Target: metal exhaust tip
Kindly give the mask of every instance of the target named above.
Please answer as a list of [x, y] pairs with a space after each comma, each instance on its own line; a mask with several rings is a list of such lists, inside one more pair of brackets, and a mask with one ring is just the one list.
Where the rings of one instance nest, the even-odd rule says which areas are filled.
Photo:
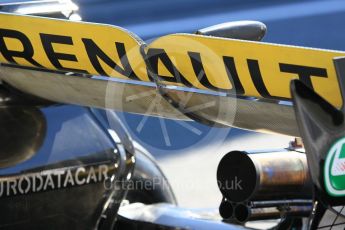
[[237, 222], [241, 223], [245, 223], [249, 218], [251, 214], [251, 210], [250, 209], [247, 205], [240, 203], [239, 205], [238, 203], [234, 209], [234, 218]]

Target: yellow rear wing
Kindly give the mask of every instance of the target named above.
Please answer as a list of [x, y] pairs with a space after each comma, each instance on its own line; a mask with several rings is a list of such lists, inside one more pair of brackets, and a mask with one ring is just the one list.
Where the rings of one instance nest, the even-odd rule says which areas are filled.
[[[27, 93], [58, 102], [105, 108], [111, 108], [129, 112], [179, 119], [192, 119], [207, 123], [244, 128], [253, 130], [275, 132], [295, 136], [299, 136], [292, 107], [278, 102], [291, 100], [289, 84], [292, 79], [300, 79], [335, 106], [340, 107], [342, 103], [333, 61], [335, 57], [344, 56], [345, 52], [307, 48], [189, 34], [173, 34], [158, 38], [150, 44], [146, 44], [134, 34], [122, 28], [113, 26], [10, 14], [0, 14], [0, 78], [12, 86]], [[151, 109], [153, 101], [158, 107]]]

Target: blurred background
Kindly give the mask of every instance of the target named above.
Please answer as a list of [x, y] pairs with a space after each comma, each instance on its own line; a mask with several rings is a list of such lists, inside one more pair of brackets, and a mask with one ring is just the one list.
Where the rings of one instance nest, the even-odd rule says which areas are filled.
[[[224, 22], [240, 20], [258, 20], [263, 22], [267, 25], [268, 31], [263, 41], [268, 42], [330, 49], [345, 50], [345, 28], [342, 24], [345, 20], [345, 0], [267, 0], [263, 1], [255, 0], [115, 0], [78, 0], [79, 11], [84, 21], [112, 24], [123, 27], [135, 33], [146, 42], [150, 42], [156, 38], [168, 34], [182, 32], [192, 33], [201, 28]], [[177, 196], [179, 204], [184, 207], [207, 208], [217, 207], [222, 199], [216, 183], [216, 168], [222, 156], [231, 150], [245, 150], [287, 147], [292, 137], [264, 134], [236, 129], [228, 129], [212, 128], [193, 122], [180, 122], [136, 115], [118, 113], [127, 126], [136, 141], [148, 149], [156, 158], [170, 181]]]

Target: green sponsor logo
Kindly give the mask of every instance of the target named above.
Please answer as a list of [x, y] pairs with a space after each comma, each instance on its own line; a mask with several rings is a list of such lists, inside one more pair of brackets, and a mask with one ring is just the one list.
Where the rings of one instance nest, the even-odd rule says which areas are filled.
[[326, 189], [329, 195], [334, 196], [345, 196], [345, 138], [341, 138], [334, 144], [328, 152], [325, 163], [324, 170], [324, 180]]

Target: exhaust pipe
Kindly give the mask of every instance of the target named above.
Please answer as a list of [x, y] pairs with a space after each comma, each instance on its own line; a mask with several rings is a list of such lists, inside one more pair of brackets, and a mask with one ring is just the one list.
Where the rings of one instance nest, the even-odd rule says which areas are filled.
[[255, 154], [250, 154], [240, 151], [232, 151], [223, 157], [217, 169], [217, 180], [219, 189], [225, 198], [230, 202], [236, 203], [250, 201], [267, 201], [296, 199], [312, 199], [312, 185], [309, 173], [305, 154], [293, 151], [279, 152], [274, 152]]
[[248, 221], [262, 220], [277, 219], [285, 217], [308, 217], [310, 214], [312, 210], [312, 205], [300, 206], [291, 206], [284, 208], [275, 207], [257, 208], [252, 208], [249, 206], [245, 204], [241, 203], [238, 203], [234, 209], [233, 220], [238, 223], [244, 223]]
[[308, 217], [312, 211], [312, 185], [310, 176], [308, 171], [307, 162], [305, 154], [296, 151], [274, 152], [269, 152], [257, 154], [250, 154], [246, 152], [238, 151], [232, 151], [224, 156], [219, 164], [217, 172], [218, 186], [223, 196], [219, 211], [224, 220], [242, 224], [248, 221], [256, 220], [277, 219], [285, 217]]
[[234, 212], [234, 205], [230, 202], [225, 199], [223, 199], [219, 208], [219, 214], [220, 214], [222, 218], [226, 219], [230, 219], [233, 218]]

